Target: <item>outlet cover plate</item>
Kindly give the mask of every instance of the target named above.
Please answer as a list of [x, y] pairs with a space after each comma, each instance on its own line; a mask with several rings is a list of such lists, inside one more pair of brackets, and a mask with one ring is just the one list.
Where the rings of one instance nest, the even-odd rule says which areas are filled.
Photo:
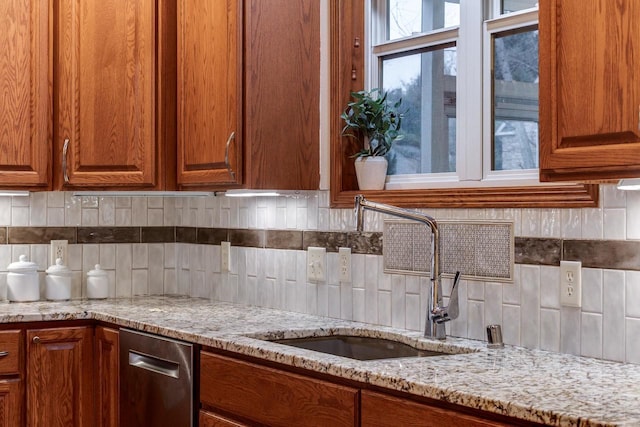
[[351, 248], [345, 247], [340, 247], [338, 255], [339, 281], [344, 283], [348, 283], [352, 282], [351, 259]]
[[50, 245], [50, 265], [56, 265], [56, 258], [62, 258], [64, 266], [69, 264], [68, 256], [68, 240], [51, 240]]
[[581, 279], [581, 261], [561, 261], [560, 266], [560, 302], [562, 306], [575, 307], [581, 307], [581, 290], [582, 286]]
[[221, 244], [221, 261], [220, 268], [222, 273], [230, 272], [231, 255], [230, 252], [230, 242], [224, 241]]
[[307, 280], [313, 282], [321, 282], [325, 281], [326, 253], [326, 248], [314, 247], [309, 247], [307, 250]]

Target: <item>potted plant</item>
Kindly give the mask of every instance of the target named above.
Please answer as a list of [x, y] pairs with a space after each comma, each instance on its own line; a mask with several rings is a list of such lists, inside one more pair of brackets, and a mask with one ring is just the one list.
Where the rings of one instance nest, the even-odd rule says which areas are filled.
[[388, 153], [394, 142], [404, 137], [399, 133], [403, 116], [399, 110], [401, 99], [393, 103], [387, 100], [387, 93], [376, 88], [369, 91], [360, 91], [351, 93], [353, 101], [349, 102], [341, 117], [346, 122], [341, 134], [355, 138], [361, 143], [362, 149], [351, 157], [356, 157], [355, 164], [356, 174], [360, 190], [380, 190], [384, 188], [388, 163], [384, 156]]

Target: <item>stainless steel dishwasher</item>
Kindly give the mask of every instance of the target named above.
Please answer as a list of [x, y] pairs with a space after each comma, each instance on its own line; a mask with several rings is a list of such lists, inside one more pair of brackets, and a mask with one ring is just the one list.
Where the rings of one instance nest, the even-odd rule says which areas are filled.
[[121, 328], [119, 336], [120, 388], [120, 427], [173, 427], [192, 426], [194, 418], [193, 389], [193, 344]]

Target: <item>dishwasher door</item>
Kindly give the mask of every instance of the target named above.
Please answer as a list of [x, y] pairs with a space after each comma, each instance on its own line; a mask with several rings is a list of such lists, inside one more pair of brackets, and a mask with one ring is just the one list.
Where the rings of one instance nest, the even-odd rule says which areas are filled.
[[193, 425], [194, 410], [193, 397], [193, 345], [179, 341], [121, 328], [119, 336], [120, 388], [120, 427], [189, 427]]

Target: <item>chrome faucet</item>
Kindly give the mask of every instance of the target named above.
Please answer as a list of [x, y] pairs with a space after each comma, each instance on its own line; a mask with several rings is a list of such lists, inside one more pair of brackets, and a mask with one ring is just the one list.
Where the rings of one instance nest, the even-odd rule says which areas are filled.
[[445, 339], [446, 335], [444, 323], [458, 317], [459, 312], [458, 295], [458, 284], [460, 277], [460, 272], [456, 273], [451, 293], [450, 301], [448, 306], [442, 306], [442, 290], [440, 281], [439, 236], [438, 226], [434, 218], [422, 213], [366, 200], [363, 195], [357, 195], [355, 199], [356, 231], [363, 231], [364, 215], [364, 210], [370, 210], [422, 223], [428, 226], [431, 232], [431, 285], [428, 302], [424, 336], [432, 338]]

